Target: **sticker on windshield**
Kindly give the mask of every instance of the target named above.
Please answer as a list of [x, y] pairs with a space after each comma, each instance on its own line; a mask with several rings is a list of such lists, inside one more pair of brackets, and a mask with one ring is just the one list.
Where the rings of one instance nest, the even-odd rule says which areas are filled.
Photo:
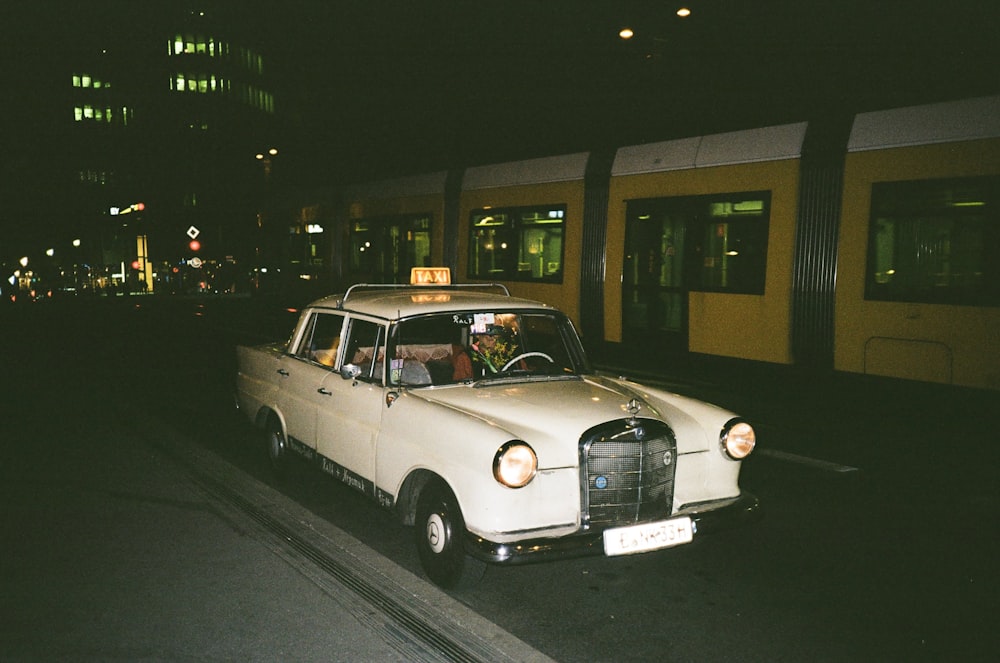
[[489, 327], [495, 324], [495, 315], [492, 313], [478, 313], [474, 315], [474, 319], [471, 331], [474, 334], [482, 334], [487, 332]]

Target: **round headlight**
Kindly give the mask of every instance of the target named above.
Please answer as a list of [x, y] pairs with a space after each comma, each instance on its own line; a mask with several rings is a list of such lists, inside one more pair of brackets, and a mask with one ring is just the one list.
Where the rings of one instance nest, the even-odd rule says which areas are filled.
[[753, 451], [756, 441], [755, 432], [751, 425], [744, 421], [737, 419], [726, 424], [721, 433], [720, 443], [729, 457], [736, 460], [744, 459]]
[[496, 480], [503, 485], [512, 488], [519, 488], [529, 483], [535, 475], [537, 468], [537, 458], [532, 448], [523, 442], [516, 440], [506, 443], [498, 449], [493, 462], [493, 473]]

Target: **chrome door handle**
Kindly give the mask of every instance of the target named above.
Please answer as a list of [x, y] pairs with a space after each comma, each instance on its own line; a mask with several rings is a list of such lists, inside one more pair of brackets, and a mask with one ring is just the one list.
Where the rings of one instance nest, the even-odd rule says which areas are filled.
[[283, 369], [278, 369], [276, 372], [284, 377], [288, 377], [289, 376], [289, 372], [287, 370]]
[[317, 389], [318, 393], [322, 394], [323, 395], [328, 396], [332, 395], [332, 392], [322, 387], [321, 387]]

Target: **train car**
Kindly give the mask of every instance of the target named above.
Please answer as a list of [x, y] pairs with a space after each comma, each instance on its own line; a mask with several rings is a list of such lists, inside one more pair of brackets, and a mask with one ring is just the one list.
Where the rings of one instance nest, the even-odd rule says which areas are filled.
[[410, 266], [450, 266], [456, 281], [501, 281], [516, 295], [550, 302], [570, 314], [592, 352], [626, 355], [637, 348], [657, 347], [657, 357], [687, 353], [1000, 390], [1000, 262], [992, 258], [1000, 249], [1000, 96], [815, 119], [804, 122], [455, 170], [344, 188], [338, 191], [344, 281], [407, 282]]
[[1000, 97], [990, 97], [857, 115], [847, 144], [837, 276], [835, 335], [835, 366], [836, 370], [1000, 390], [1000, 260]]

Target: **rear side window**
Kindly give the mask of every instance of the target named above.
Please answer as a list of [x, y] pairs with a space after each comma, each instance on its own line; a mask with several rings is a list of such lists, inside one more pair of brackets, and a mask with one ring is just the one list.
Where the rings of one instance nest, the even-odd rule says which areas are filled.
[[293, 354], [308, 361], [332, 368], [336, 365], [339, 349], [344, 319], [343, 314], [323, 312], [317, 312], [312, 314], [297, 348]]
[[353, 364], [361, 368], [359, 379], [378, 383], [382, 382], [384, 374], [384, 339], [383, 326], [372, 321], [357, 319], [351, 319], [348, 324], [347, 341], [344, 349], [343, 364]]

